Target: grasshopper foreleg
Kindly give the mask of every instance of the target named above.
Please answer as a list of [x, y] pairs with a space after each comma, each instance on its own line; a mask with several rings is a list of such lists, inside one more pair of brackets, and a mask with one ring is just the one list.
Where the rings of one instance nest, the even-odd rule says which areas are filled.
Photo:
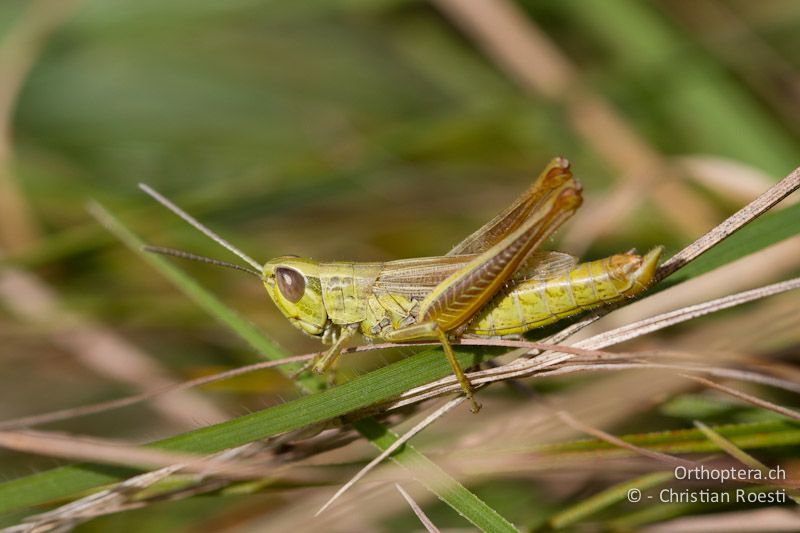
[[291, 375], [291, 378], [295, 378], [299, 375], [309, 370], [313, 371], [320, 374], [327, 372], [336, 362], [341, 352], [346, 346], [349, 339], [351, 339], [358, 329], [358, 324], [350, 324], [341, 329], [338, 336], [329, 349], [324, 352], [320, 352], [317, 356], [306, 363], [298, 370]]
[[321, 374], [327, 371], [334, 364], [341, 352], [345, 347], [348, 341], [354, 336], [358, 329], [358, 324], [349, 324], [341, 329], [339, 336], [328, 350], [318, 358], [313, 361], [312, 367], [314, 372]]

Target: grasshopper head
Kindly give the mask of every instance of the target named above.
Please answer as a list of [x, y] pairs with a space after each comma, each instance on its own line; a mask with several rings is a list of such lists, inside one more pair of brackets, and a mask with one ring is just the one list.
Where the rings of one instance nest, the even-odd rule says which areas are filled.
[[314, 261], [307, 259], [291, 256], [285, 256], [270, 260], [263, 265], [262, 279], [267, 292], [278, 308], [295, 327], [312, 336], [321, 336], [325, 329], [328, 319], [323, 300], [319, 275], [319, 265]]

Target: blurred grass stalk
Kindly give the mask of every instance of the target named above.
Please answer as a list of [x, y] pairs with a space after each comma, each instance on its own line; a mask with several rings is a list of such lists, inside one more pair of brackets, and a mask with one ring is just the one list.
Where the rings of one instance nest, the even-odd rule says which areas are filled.
[[23, 83], [32, 69], [51, 33], [63, 23], [72, 11], [77, 2], [73, 0], [33, 0], [25, 10], [21, 19], [0, 39], [0, 245], [8, 252], [15, 253], [31, 245], [38, 238], [39, 230], [26, 200], [23, 196], [13, 173], [12, 120], [18, 96]]
[[[570, 60], [524, 12], [509, 0], [477, 0], [470, 2], [451, 0], [432, 0], [464, 30], [493, 60], [525, 89], [562, 105], [573, 126], [587, 144], [618, 170], [620, 181], [607, 200], [578, 214], [564, 241], [572, 251], [582, 251], [596, 238], [620, 225], [628, 212], [646, 198], [656, 203], [673, 222], [692, 236], [710, 226], [713, 215], [693, 191], [681, 185], [681, 172], [641, 135], [634, 124], [590, 86]], [[698, 150], [719, 154], [757, 166], [778, 177], [795, 167], [800, 147], [781, 126], [768, 118], [750, 96], [721, 72], [719, 68], [687, 45], [688, 36], [679, 36], [649, 5], [629, 0], [548, 2], [548, 7], [581, 24], [615, 53], [625, 70], [639, 83], [669, 84], [668, 97], [658, 103], [674, 121], [673, 128], [692, 135]], [[530, 6], [535, 19], [537, 5]]]
[[632, 0], [566, 0], [552, 3], [552, 7], [582, 26], [602, 43], [637, 84], [667, 86], [657, 105], [673, 123], [675, 128], [685, 132], [698, 152], [708, 152], [750, 164], [764, 170], [773, 176], [782, 176], [797, 165], [797, 155], [800, 151], [797, 140], [789, 135], [784, 126], [775, 120], [754, 97], [703, 52], [698, 53], [699, 47], [691, 36], [680, 31], [661, 16], [653, 5]]
[[[20, 269], [0, 266], [0, 300], [22, 322], [53, 328], [49, 335], [51, 342], [73, 354], [75, 359], [102, 376], [140, 388], [173, 383], [160, 365], [145, 353], [93, 320], [67, 309], [60, 300], [59, 295], [33, 274]], [[20, 190], [13, 170], [12, 119], [20, 89], [52, 33], [64, 23], [79, 4], [80, 0], [36, 0], [26, 6], [20, 19], [7, 33], [0, 43], [0, 261], [6, 252], [17, 253], [31, 247], [40, 240], [38, 224], [32, 215], [29, 203]], [[224, 420], [224, 413], [210, 401], [189, 391], [172, 398], [160, 398], [154, 404], [154, 409], [167, 419], [183, 427], [191, 427], [198, 417], [211, 421]], [[58, 328], [69, 329], [69, 333], [63, 332]]]

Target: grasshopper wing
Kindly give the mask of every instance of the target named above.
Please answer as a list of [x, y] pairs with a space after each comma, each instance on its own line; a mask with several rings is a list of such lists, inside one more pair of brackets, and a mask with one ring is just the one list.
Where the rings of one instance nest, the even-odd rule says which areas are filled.
[[467, 264], [476, 257], [475, 253], [467, 255], [455, 255], [399, 260], [387, 262], [373, 285], [375, 293], [389, 293], [422, 299], [444, 280]]
[[[477, 412], [481, 407], [473, 398], [473, 388], [464, 374], [448, 340], [448, 336], [464, 325], [509, 281], [525, 266], [538, 246], [581, 205], [581, 186], [572, 177], [566, 160], [555, 160], [534, 185], [530, 200], [522, 199], [455, 248], [446, 258], [459, 258], [445, 266], [451, 273], [435, 286], [421, 301], [416, 322], [384, 333], [383, 337], [390, 341], [406, 341], [436, 337], [441, 343], [445, 354], [467, 398], [472, 401], [472, 411]], [[465, 263], [460, 260], [467, 252], [478, 253]], [[439, 277], [445, 268], [434, 268], [435, 277]]]
[[420, 304], [420, 315], [423, 321], [436, 322], [442, 331], [452, 331], [466, 322], [508, 282], [513, 279], [539, 245], [568, 218], [577, 210], [581, 202], [581, 189], [579, 183], [572, 179], [566, 167], [562, 173], [553, 172], [545, 185], [545, 207], [535, 212], [518, 227], [489, 249], [478, 255], [463, 267], [452, 274], [438, 285]]
[[530, 256], [526, 265], [519, 269], [513, 278], [514, 281], [543, 280], [548, 279], [562, 275], [574, 269], [578, 262], [578, 258], [572, 255], [566, 253], [555, 251], [535, 251]]
[[[478, 255], [469, 254], [399, 260], [387, 262], [373, 285], [374, 293], [388, 293], [422, 299], [443, 281], [465, 266]], [[573, 269], [578, 261], [576, 257], [562, 252], [552, 251], [536, 251], [531, 254], [526, 265], [520, 269], [514, 277], [514, 281], [524, 281], [534, 279], [546, 279], [558, 276]]]
[[481, 253], [489, 249], [518, 228], [528, 219], [536, 214], [545, 207], [551, 190], [548, 184], [548, 176], [552, 173], [569, 173], [569, 162], [563, 158], [554, 158], [544, 169], [533, 184], [525, 191], [507, 208], [448, 252], [447, 256]]

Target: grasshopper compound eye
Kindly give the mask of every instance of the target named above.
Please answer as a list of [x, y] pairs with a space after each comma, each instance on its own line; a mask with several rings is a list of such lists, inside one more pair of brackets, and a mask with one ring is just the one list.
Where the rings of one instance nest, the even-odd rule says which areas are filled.
[[284, 298], [293, 303], [298, 302], [302, 297], [305, 291], [306, 284], [305, 277], [299, 272], [293, 269], [282, 267], [275, 268], [275, 277], [279, 289]]

